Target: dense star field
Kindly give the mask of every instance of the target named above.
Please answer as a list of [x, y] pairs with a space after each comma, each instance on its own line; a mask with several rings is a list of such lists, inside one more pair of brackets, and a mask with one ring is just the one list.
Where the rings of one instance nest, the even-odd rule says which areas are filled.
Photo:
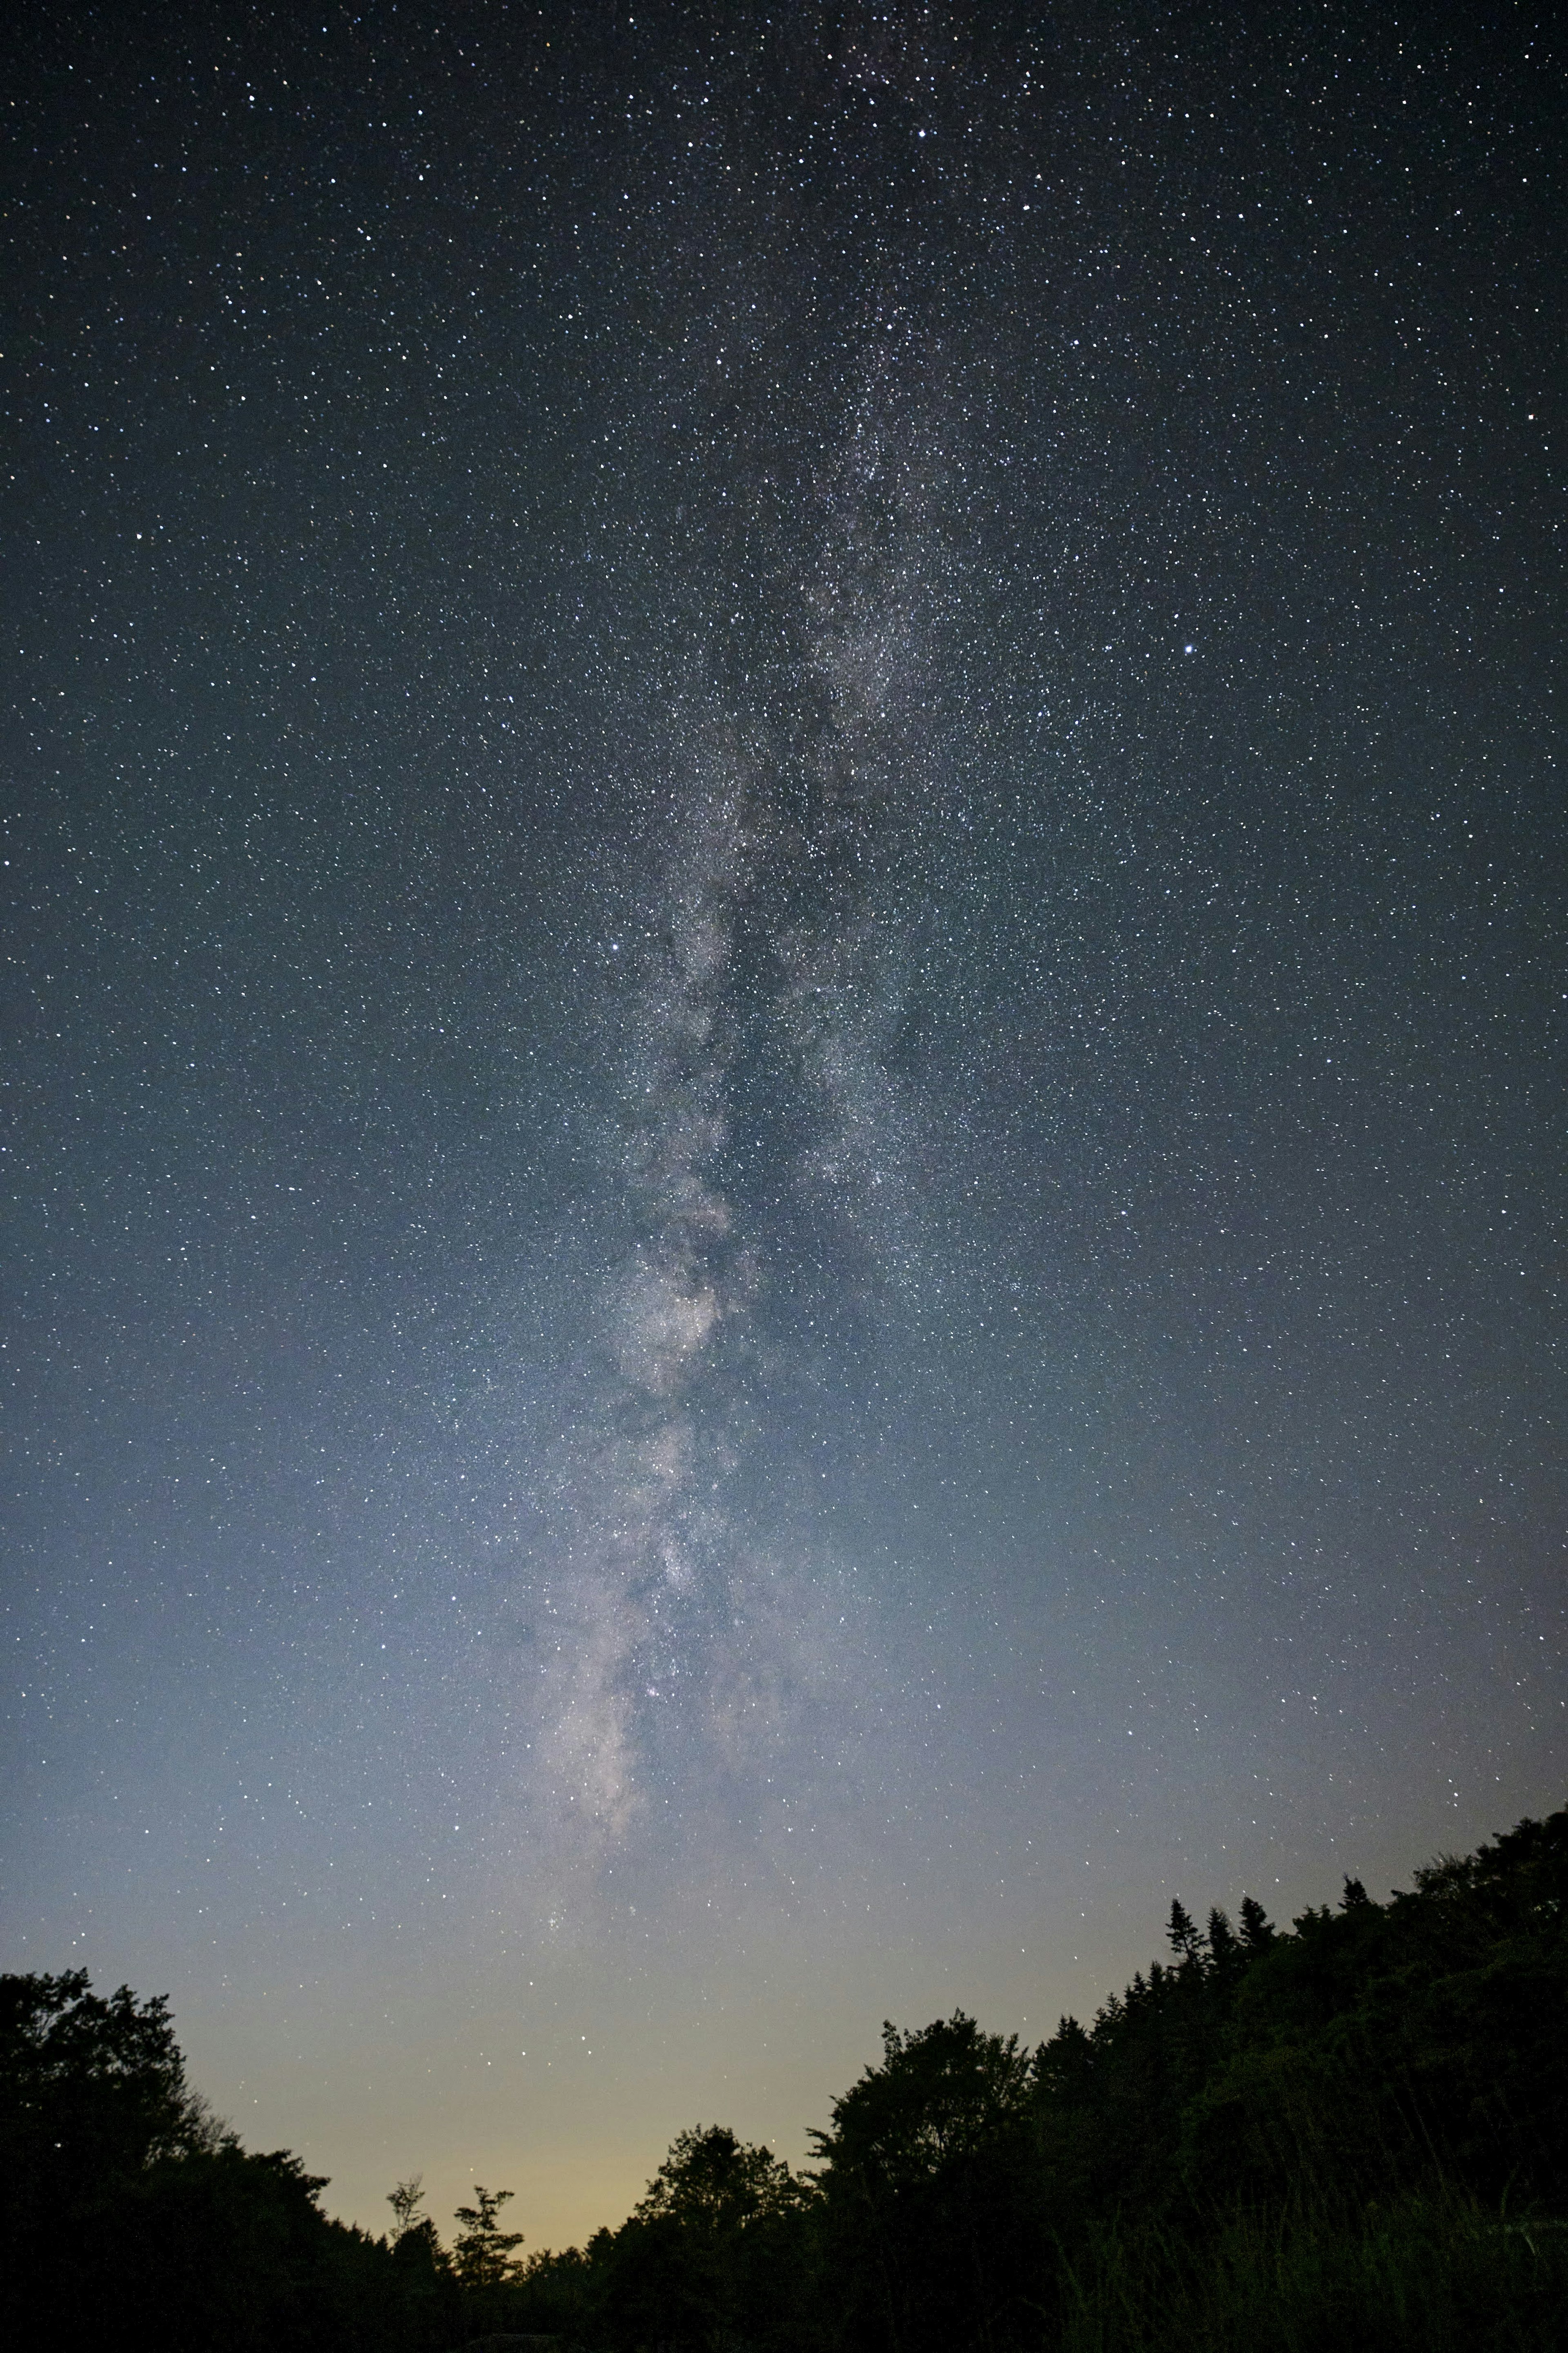
[[1093, 2006], [1154, 1947], [1171, 1897], [1289, 1910], [1559, 1805], [1565, 1775], [1562, 1304], [1565, 816], [1552, 700], [1562, 638], [1563, 68], [1546, 12], [1369, 8], [341, 7], [29, 9], [12, 57], [5, 213], [6, 1424], [4, 1965], [169, 1993], [194, 2077], [255, 2147], [288, 2143], [374, 2229], [395, 2180], [422, 2168], [442, 2221], [476, 2180], [509, 2182], [531, 2247], [620, 2219], [680, 2126], [716, 2118], [795, 2158], [891, 2017], [912, 2028], [955, 2005], [1030, 2038]]

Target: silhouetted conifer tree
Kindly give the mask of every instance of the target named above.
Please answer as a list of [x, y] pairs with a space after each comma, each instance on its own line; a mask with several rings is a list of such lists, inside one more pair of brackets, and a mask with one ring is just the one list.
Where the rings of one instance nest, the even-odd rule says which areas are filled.
[[1180, 1962], [1195, 1965], [1202, 1960], [1204, 1949], [1203, 1938], [1193, 1919], [1178, 1899], [1173, 1899], [1166, 1933], [1168, 1943]]
[[1276, 1933], [1260, 1903], [1251, 1896], [1244, 1896], [1240, 1907], [1241, 1937], [1244, 1947], [1250, 1955], [1257, 1955], [1266, 1951], [1274, 1940]]
[[1217, 1973], [1227, 1974], [1233, 1969], [1241, 1954], [1241, 1949], [1230, 1919], [1224, 1910], [1216, 1906], [1210, 1910], [1207, 1927], [1207, 1946], [1212, 1964]]

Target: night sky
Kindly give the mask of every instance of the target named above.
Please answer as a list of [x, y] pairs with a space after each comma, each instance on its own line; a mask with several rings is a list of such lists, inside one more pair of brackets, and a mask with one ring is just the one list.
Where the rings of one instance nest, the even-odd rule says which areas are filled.
[[1157, 1952], [1170, 1897], [1299, 1910], [1359, 1873], [1373, 1893], [1565, 1796], [1563, 1256], [1567, 823], [1551, 704], [1563, 629], [1563, 81], [1544, 10], [1332, 7], [342, 6], [32, 7], [10, 46], [5, 215], [6, 1021], [3, 1964], [169, 1993], [194, 2079], [253, 2146], [299, 2150], [337, 2211], [384, 2228], [384, 2191], [422, 2168], [441, 2225], [475, 2180], [510, 2185], [531, 2247], [619, 2221], [681, 2126], [719, 2120], [792, 2158], [896, 2021], [964, 2009], [1037, 2040]]

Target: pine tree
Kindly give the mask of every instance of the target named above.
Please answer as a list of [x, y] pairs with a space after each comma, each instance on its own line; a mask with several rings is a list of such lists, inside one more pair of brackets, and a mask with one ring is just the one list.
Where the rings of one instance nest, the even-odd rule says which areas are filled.
[[1210, 1912], [1207, 1928], [1207, 1942], [1212, 1963], [1215, 1969], [1223, 1972], [1230, 1967], [1239, 1956], [1240, 1947], [1229, 1917], [1222, 1908], [1215, 1906]]
[[1243, 1945], [1248, 1954], [1253, 1955], [1265, 1951], [1274, 1941], [1276, 1933], [1260, 1903], [1251, 1896], [1245, 1896], [1240, 1906], [1241, 1936]]
[[1173, 1951], [1183, 1964], [1196, 1966], [1202, 1962], [1205, 1942], [1194, 1922], [1178, 1899], [1173, 1899], [1167, 1930], [1167, 1939]]

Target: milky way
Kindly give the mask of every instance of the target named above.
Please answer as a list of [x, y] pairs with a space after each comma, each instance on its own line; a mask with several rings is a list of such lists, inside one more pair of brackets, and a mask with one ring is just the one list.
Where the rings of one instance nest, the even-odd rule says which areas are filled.
[[[762, 572], [682, 602], [689, 651], [660, 725], [647, 813], [653, 883], [609, 948], [621, 985], [604, 1013], [619, 1083], [612, 1145], [632, 1238], [596, 1298], [570, 1428], [546, 1475], [556, 1506], [523, 1593], [542, 1630], [541, 1745], [559, 1835], [615, 1846], [646, 1807], [647, 1777], [745, 1776], [777, 1755], [793, 1697], [831, 1682], [840, 1750], [858, 1694], [832, 1667], [864, 1638], [847, 1635], [849, 1589], [819, 1537], [772, 1525], [755, 1493], [767, 1457], [773, 1493], [794, 1435], [775, 1399], [798, 1381], [798, 1334], [776, 1303], [802, 1289], [791, 1240], [815, 1226], [821, 1265], [854, 1289], [873, 1354], [888, 1305], [932, 1263], [910, 1181], [932, 1113], [894, 1055], [947, 779], [938, 742], [955, 591], [939, 526], [951, 461], [931, 406], [941, 367], [896, 306], [882, 304], [852, 352], [841, 416], [776, 518]], [[765, 604], [745, 633], [769, 649], [755, 675], [731, 663], [731, 597]]]

